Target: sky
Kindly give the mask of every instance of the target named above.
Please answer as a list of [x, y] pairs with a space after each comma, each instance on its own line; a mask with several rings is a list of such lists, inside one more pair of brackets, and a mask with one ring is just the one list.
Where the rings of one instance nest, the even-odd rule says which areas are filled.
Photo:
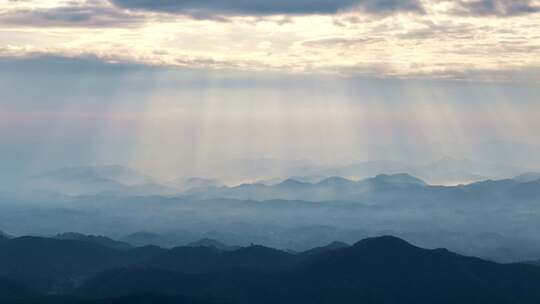
[[[389, 159], [419, 163], [445, 156], [484, 158], [482, 153], [466, 153], [475, 147], [491, 143], [524, 147], [518, 157], [503, 158], [505, 150], [492, 151], [504, 162], [520, 161], [519, 165], [528, 165], [523, 156], [528, 147], [540, 146], [540, 121], [540, 1], [534, 0], [288, 0], [46, 0], [0, 0], [0, 169], [13, 174], [63, 165], [119, 163], [133, 166], [164, 178], [197, 174], [211, 163], [246, 158], [308, 159], [323, 163], [346, 163], [362, 160]], [[531, 160], [530, 167], [540, 168], [540, 161]]]

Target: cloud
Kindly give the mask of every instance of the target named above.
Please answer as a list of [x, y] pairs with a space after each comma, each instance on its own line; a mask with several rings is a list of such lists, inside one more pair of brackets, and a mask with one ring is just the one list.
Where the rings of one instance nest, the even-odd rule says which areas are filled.
[[72, 73], [76, 74], [90, 72], [94, 73], [133, 72], [140, 70], [147, 72], [154, 68], [154, 66], [129, 62], [112, 61], [90, 54], [75, 56], [66, 56], [43, 53], [29, 53], [22, 55], [14, 56], [11, 54], [2, 52], [0, 48], [0, 70], [20, 74], [53, 73], [59, 72], [66, 73]]
[[0, 24], [19, 26], [42, 27], [90, 27], [94, 28], [107, 27], [128, 27], [138, 25], [146, 19], [143, 16], [131, 13], [127, 13], [112, 6], [104, 6], [97, 2], [93, 1], [88, 1], [79, 4], [45, 8], [22, 8], [0, 12]]
[[458, 8], [457, 12], [475, 16], [516, 16], [540, 12], [540, 4], [534, 0], [475, 0], [471, 1], [460, 1], [458, 4]]
[[213, 18], [217, 16], [254, 16], [287, 15], [332, 14], [357, 9], [372, 14], [389, 14], [401, 12], [413, 12], [418, 13], [423, 12], [422, 4], [417, 0], [293, 0], [231, 0], [227, 1], [217, 0], [111, 0], [111, 2], [119, 7], [138, 10], [144, 10], [187, 15], [198, 18]]

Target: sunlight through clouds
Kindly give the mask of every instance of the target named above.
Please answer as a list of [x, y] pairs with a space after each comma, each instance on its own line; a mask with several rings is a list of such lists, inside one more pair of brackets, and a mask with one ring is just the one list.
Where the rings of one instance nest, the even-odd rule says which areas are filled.
[[[218, 18], [192, 15], [182, 7], [170, 6], [158, 7], [150, 2], [137, 2], [140, 6], [132, 6], [130, 1], [89, 0], [85, 1], [17, 1], [3, 1], [0, 5], [0, 52], [5, 56], [39, 53], [67, 56], [95, 56], [113, 62], [126, 62], [194, 68], [348, 74], [367, 75], [380, 77], [473, 79], [485, 81], [538, 81], [540, 41], [540, 19], [536, 1], [520, 1], [520, 6], [501, 0], [491, 0], [494, 4], [483, 9], [474, 1], [445, 1], [427, 0], [408, 6], [396, 0], [388, 2], [396, 5], [388, 8], [358, 1], [366, 9], [354, 5], [349, 9], [330, 14], [322, 11], [288, 14], [285, 7], [275, 7], [266, 14], [251, 13], [235, 6], [235, 14], [228, 14], [227, 8], [208, 6], [203, 8], [217, 10]], [[522, 72], [529, 76], [517, 80], [515, 75]], [[421, 10], [413, 9], [413, 5], [421, 5]], [[218, 15], [220, 8], [225, 10], [223, 15]]]
[[[31, 167], [45, 166], [58, 154], [58, 161], [109, 163], [120, 162], [139, 167], [158, 176], [169, 176], [183, 169], [187, 175], [206, 171], [210, 159], [216, 162], [255, 157], [313, 159], [323, 163], [375, 159], [395, 159], [417, 162], [446, 155], [466, 156], [475, 154], [460, 146], [492, 140], [512, 140], [538, 146], [538, 86], [540, 76], [540, 15], [538, 1], [470, 0], [375, 1], [371, 0], [301, 0], [314, 6], [301, 6], [285, 1], [258, 0], [263, 6], [247, 6], [245, 1], [218, 2], [211, 0], [205, 2], [104, 0], [59, 1], [4, 0], [0, 2], [0, 88], [6, 97], [0, 98], [1, 131], [7, 142], [14, 141], [37, 154], [32, 161], [26, 162]], [[15, 136], [19, 134], [40, 134], [28, 147]], [[51, 148], [47, 138], [80, 152], [71, 154], [62, 148]], [[78, 137], [80, 133], [88, 134], [88, 140]]]

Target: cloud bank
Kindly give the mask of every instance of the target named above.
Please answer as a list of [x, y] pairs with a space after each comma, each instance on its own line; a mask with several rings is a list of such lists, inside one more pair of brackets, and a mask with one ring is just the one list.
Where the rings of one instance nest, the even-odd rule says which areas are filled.
[[154, 11], [189, 15], [197, 17], [212, 16], [239, 16], [246, 15], [253, 16], [290, 15], [330, 14], [357, 9], [372, 14], [385, 14], [401, 12], [423, 12], [422, 4], [417, 0], [305, 0], [299, 0], [295, 1], [283, 0], [233, 0], [229, 1], [211, 0], [112, 0], [112, 3], [123, 8]]
[[213, 70], [239, 70], [243, 71], [327, 73], [382, 78], [416, 78], [449, 79], [538, 83], [540, 60], [536, 55], [540, 49], [540, 0], [294, 0], [229, 0], [76, 0], [22, 1], [0, 0], [0, 56], [25, 57], [39, 54], [72, 58], [93, 57], [109, 62], [119, 62], [179, 68], [199, 68]]
[[461, 11], [463, 13], [474, 16], [515, 16], [535, 13], [540, 12], [540, 4], [533, 0], [475, 0], [473, 1], [462, 1], [458, 4]]

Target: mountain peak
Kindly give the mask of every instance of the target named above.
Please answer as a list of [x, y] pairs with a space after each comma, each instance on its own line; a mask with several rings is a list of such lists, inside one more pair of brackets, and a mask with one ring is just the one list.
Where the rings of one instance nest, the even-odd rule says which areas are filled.
[[415, 246], [400, 238], [393, 236], [380, 236], [378, 237], [373, 237], [364, 239], [360, 241], [353, 245], [354, 248], [371, 249], [388, 251], [414, 249], [419, 248]]
[[299, 187], [304, 186], [309, 184], [305, 183], [299, 181], [295, 179], [289, 178], [278, 184], [278, 186], [283, 187]]
[[409, 174], [405, 173], [399, 173], [397, 174], [392, 174], [390, 175], [386, 174], [382, 174], [378, 175], [371, 179], [372, 180], [376, 182], [380, 182], [390, 184], [397, 184], [420, 185], [427, 185], [424, 181]]
[[110, 248], [120, 250], [127, 250], [133, 247], [127, 243], [114, 240], [109, 238], [105, 236], [87, 235], [81, 233], [75, 232], [67, 232], [65, 233], [58, 234], [53, 238], [61, 240], [70, 240], [79, 241], [96, 244]]

